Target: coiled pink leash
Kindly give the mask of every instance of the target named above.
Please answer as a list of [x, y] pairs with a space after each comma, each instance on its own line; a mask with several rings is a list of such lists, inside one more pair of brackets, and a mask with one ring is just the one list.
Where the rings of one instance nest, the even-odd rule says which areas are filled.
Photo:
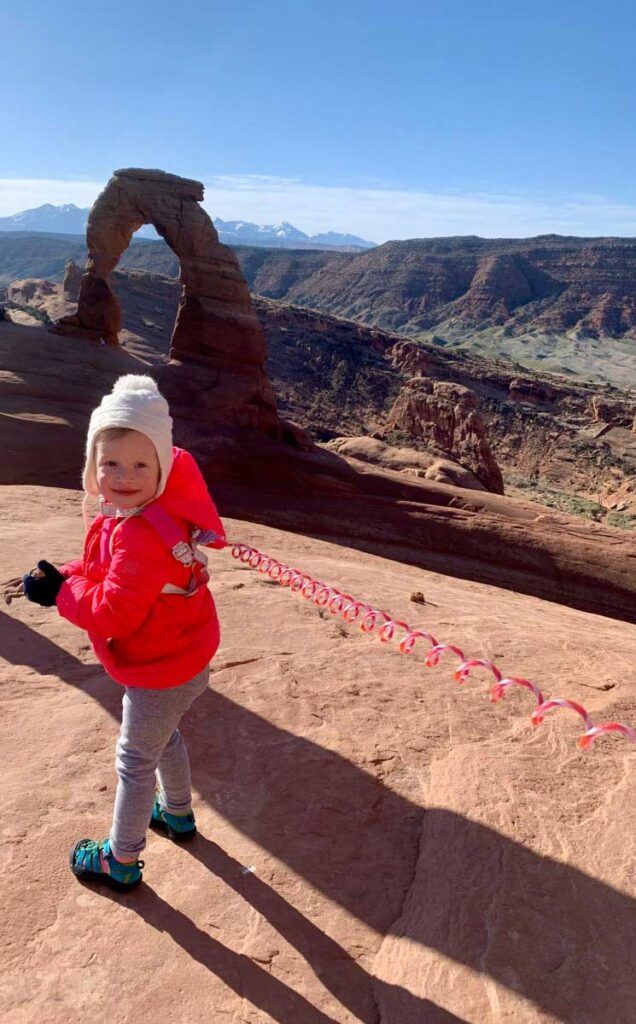
[[492, 687], [489, 694], [491, 702], [495, 703], [503, 698], [507, 689], [512, 686], [519, 686], [527, 689], [534, 694], [537, 700], [538, 704], [543, 704], [544, 698], [542, 692], [536, 684], [524, 678], [514, 677], [502, 679]]
[[389, 643], [399, 635], [398, 651], [407, 655], [412, 653], [419, 640], [426, 640], [430, 646], [424, 657], [424, 665], [429, 668], [437, 667], [445, 654], [452, 654], [460, 661], [453, 678], [460, 683], [466, 683], [475, 669], [484, 669], [494, 677], [495, 681], [488, 694], [492, 703], [500, 701], [511, 687], [519, 687], [533, 694], [537, 704], [530, 721], [536, 726], [540, 725], [548, 712], [557, 709], [573, 710], [581, 719], [586, 730], [577, 742], [582, 750], [589, 750], [600, 736], [616, 732], [636, 745], [636, 728], [616, 722], [593, 723], [589, 714], [583, 706], [573, 701], [561, 698], [546, 699], [540, 688], [532, 681], [519, 677], [504, 677], [500, 669], [489, 659], [468, 658], [460, 648], [453, 644], [440, 642], [429, 632], [392, 618], [388, 613], [314, 578], [309, 574], [288, 566], [248, 545], [236, 543], [231, 546], [231, 555], [251, 568], [256, 570], [320, 607], [325, 607], [334, 616], [340, 615], [349, 625], [357, 624], [364, 633], [373, 634], [383, 643]]

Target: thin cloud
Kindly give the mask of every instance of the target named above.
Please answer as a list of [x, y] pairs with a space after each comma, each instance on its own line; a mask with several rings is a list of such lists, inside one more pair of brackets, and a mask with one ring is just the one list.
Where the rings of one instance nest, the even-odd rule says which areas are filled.
[[[479, 188], [471, 192], [411, 190], [389, 187], [324, 186], [308, 184], [297, 179], [256, 174], [205, 176], [206, 192], [204, 205], [213, 218], [253, 221], [260, 224], [288, 221], [309, 234], [331, 230], [353, 233], [378, 242], [390, 239], [474, 234], [489, 237], [520, 237], [551, 233], [590, 236], [607, 235], [636, 236], [636, 205], [613, 201], [601, 195], [580, 194], [558, 197], [537, 197], [502, 188], [496, 191]], [[95, 181], [44, 179], [0, 179], [0, 217], [49, 202], [55, 205], [72, 202], [83, 207], [91, 205], [105, 183]]]

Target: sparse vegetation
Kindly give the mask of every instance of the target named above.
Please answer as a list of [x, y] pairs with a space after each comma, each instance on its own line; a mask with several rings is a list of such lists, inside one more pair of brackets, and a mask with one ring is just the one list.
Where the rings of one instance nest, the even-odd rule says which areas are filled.
[[612, 511], [607, 514], [605, 521], [608, 525], [627, 530], [636, 530], [636, 515], [624, 512], [618, 512]]
[[46, 311], [40, 308], [24, 304], [20, 304], [12, 301], [8, 301], [4, 303], [6, 308], [10, 310], [13, 309], [23, 312], [47, 325], [54, 323]]
[[506, 493], [520, 497], [525, 497], [547, 507], [596, 522], [603, 522], [607, 525], [629, 530], [636, 530], [636, 515], [625, 512], [611, 511], [600, 502], [554, 489], [544, 483], [539, 479], [510, 475], [505, 480]]

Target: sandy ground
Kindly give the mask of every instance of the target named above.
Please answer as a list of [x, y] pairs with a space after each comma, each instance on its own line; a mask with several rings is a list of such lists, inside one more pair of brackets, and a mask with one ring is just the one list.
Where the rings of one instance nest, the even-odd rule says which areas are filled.
[[[483, 676], [461, 687], [452, 681], [452, 662], [426, 671], [420, 654], [406, 658], [244, 567], [225, 552], [212, 556], [213, 583], [224, 634], [209, 687], [183, 724], [192, 759], [199, 837], [186, 849], [150, 833], [142, 887], [124, 897], [79, 884], [67, 867], [71, 841], [106, 835], [116, 780], [112, 763], [122, 692], [97, 665], [84, 635], [49, 610], [18, 601], [0, 612], [0, 699], [2, 703], [2, 908], [0, 1018], [7, 1024], [142, 1024], [146, 1022], [258, 1024], [536, 1024], [633, 1024], [635, 1018], [636, 874], [634, 851], [636, 748], [619, 737], [604, 738], [586, 755], [576, 745], [581, 723], [571, 712], [559, 712], [536, 730], [529, 723], [532, 700], [520, 691], [491, 706]], [[274, 529], [229, 521], [227, 532], [463, 647], [470, 655], [494, 658], [505, 671], [535, 679], [548, 693], [582, 701], [596, 718], [636, 722], [635, 627], [480, 584], [462, 581]], [[10, 486], [0, 489], [0, 555], [4, 576], [28, 570], [40, 556], [59, 562], [81, 550], [80, 496], [73, 491]], [[413, 591], [424, 591], [426, 607], [409, 601]]]

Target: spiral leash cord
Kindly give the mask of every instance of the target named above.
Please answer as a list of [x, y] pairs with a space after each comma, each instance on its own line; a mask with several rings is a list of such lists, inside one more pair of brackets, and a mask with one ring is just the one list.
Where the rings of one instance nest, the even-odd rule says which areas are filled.
[[533, 726], [540, 725], [547, 713], [555, 709], [568, 709], [575, 712], [582, 720], [585, 730], [577, 742], [583, 750], [589, 750], [600, 735], [617, 732], [636, 745], [636, 729], [618, 722], [594, 723], [586, 709], [577, 702], [562, 698], [547, 699], [539, 687], [532, 681], [519, 677], [504, 677], [500, 669], [490, 660], [479, 658], [468, 658], [460, 648], [453, 644], [440, 642], [429, 632], [392, 618], [388, 613], [337, 589], [246, 544], [234, 543], [231, 547], [232, 557], [289, 589], [293, 593], [313, 602], [351, 625], [357, 624], [364, 633], [375, 635], [380, 642], [387, 643], [397, 639], [399, 652], [411, 655], [420, 639], [426, 641], [429, 646], [424, 658], [426, 668], [436, 668], [445, 654], [452, 654], [459, 662], [453, 678], [459, 683], [466, 683], [475, 669], [483, 669], [491, 673], [495, 681], [489, 692], [489, 699], [494, 703], [502, 699], [511, 687], [521, 687], [535, 696], [537, 704], [531, 716]]

